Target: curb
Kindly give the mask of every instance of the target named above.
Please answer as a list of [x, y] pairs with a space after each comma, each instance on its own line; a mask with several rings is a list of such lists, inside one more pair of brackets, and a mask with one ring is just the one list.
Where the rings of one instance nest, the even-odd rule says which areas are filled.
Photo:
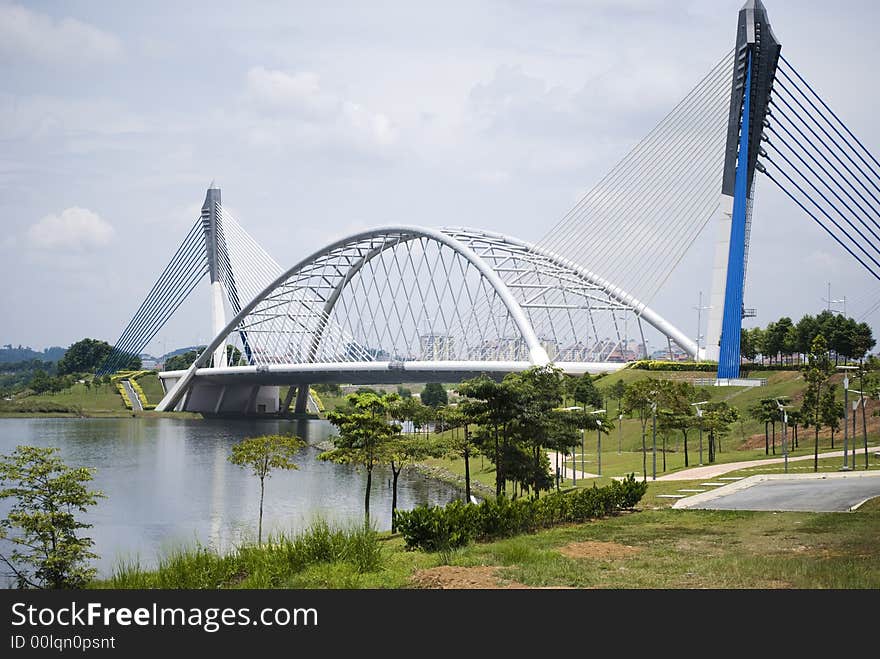
[[[722, 486], [715, 489], [676, 501], [671, 507], [675, 509], [686, 509], [696, 507], [705, 502], [752, 486], [765, 481], [784, 480], [820, 480], [842, 478], [880, 477], [880, 470], [871, 471], [838, 473], [834, 472], [811, 474], [760, 474], [751, 476], [739, 481]], [[866, 501], [862, 501], [849, 509], [853, 511]]]

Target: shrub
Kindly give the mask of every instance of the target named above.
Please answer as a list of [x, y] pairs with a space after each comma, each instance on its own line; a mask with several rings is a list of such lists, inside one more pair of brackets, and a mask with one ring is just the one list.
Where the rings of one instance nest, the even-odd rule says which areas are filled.
[[615, 481], [602, 488], [594, 487], [567, 493], [555, 492], [537, 500], [523, 499], [510, 500], [505, 497], [487, 500], [479, 505], [455, 501], [445, 506], [419, 506], [409, 511], [395, 511], [395, 526], [402, 533], [407, 547], [411, 549], [419, 548], [428, 551], [444, 551], [463, 546], [474, 540], [484, 541], [531, 531], [564, 523], [579, 523], [610, 515], [620, 510], [633, 508], [644, 495], [648, 483], [635, 480], [634, 474], [629, 474], [624, 481]]

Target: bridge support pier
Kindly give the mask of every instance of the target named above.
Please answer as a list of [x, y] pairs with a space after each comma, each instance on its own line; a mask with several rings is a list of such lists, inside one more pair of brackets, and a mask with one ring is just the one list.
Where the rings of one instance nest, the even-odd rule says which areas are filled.
[[307, 406], [309, 395], [309, 384], [301, 384], [298, 388], [294, 412], [296, 414], [306, 414], [308, 410]]
[[279, 413], [283, 415], [287, 414], [289, 410], [292, 401], [298, 390], [298, 385], [291, 385], [288, 389], [287, 393], [279, 409]]

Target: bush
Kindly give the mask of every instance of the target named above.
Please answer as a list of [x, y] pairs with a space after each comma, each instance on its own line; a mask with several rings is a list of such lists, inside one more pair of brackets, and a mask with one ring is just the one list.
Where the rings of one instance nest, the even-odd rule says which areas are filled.
[[615, 481], [602, 488], [593, 487], [568, 493], [555, 492], [537, 500], [523, 499], [510, 500], [505, 497], [487, 500], [480, 504], [465, 503], [458, 500], [444, 506], [419, 506], [409, 511], [395, 510], [395, 526], [402, 533], [407, 547], [411, 549], [419, 548], [428, 551], [444, 551], [463, 546], [472, 541], [484, 541], [537, 530], [564, 523], [581, 523], [589, 520], [608, 516], [618, 511], [633, 508], [645, 494], [648, 483], [635, 480], [634, 474], [629, 474], [624, 481]]

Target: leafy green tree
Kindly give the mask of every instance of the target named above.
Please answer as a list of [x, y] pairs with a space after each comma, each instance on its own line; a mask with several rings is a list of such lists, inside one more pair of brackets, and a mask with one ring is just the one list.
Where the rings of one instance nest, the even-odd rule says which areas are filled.
[[748, 408], [747, 413], [753, 419], [764, 424], [765, 432], [765, 455], [770, 455], [770, 450], [769, 427], [772, 422], [774, 425], [774, 454], [775, 452], [775, 422], [778, 417], [778, 412], [775, 399], [762, 399]]
[[805, 425], [812, 425], [815, 431], [814, 440], [814, 472], [818, 471], [819, 432], [823, 424], [822, 403], [824, 391], [834, 370], [834, 366], [831, 362], [827, 343], [823, 334], [818, 334], [814, 339], [811, 345], [808, 362], [803, 369], [807, 385], [803, 400], [802, 408]]
[[57, 374], [93, 372], [105, 361], [114, 348], [105, 341], [88, 338], [85, 338], [71, 345], [57, 364]]
[[703, 414], [702, 421], [703, 429], [708, 431], [708, 459], [710, 463], [715, 461], [717, 452], [720, 448], [720, 439], [730, 431], [730, 427], [739, 417], [738, 411], [723, 401], [714, 401], [706, 404], [703, 408]]
[[89, 490], [86, 484], [93, 479], [92, 469], [67, 467], [57, 454], [59, 449], [19, 446], [11, 454], [0, 456], [0, 499], [13, 499], [6, 517], [0, 521], [0, 538], [10, 541], [12, 549], [8, 555], [0, 554], [0, 558], [10, 570], [19, 588], [82, 588], [95, 576], [96, 570], [89, 566], [89, 561], [98, 557], [91, 550], [93, 539], [77, 533], [92, 526], [76, 518], [76, 513], [84, 513], [104, 495], [100, 491]]
[[602, 404], [602, 396], [596, 387], [593, 378], [588, 372], [574, 379], [571, 388], [571, 394], [575, 403], [584, 407], [591, 406], [597, 409], [601, 408]]
[[518, 414], [518, 409], [521, 402], [521, 393], [515, 383], [515, 379], [506, 377], [502, 382], [497, 382], [482, 374], [481, 376], [462, 382], [458, 389], [459, 395], [471, 399], [468, 409], [473, 418], [484, 425], [485, 431], [478, 434], [481, 450], [495, 465], [496, 475], [496, 496], [501, 496], [504, 490], [506, 478], [505, 467], [505, 456], [509, 454], [507, 448], [510, 442], [512, 425]]
[[51, 379], [44, 370], [38, 369], [33, 375], [28, 386], [38, 395], [50, 390], [51, 386]]
[[193, 364], [198, 357], [200, 353], [204, 350], [205, 346], [201, 346], [201, 347], [191, 350], [185, 352], [171, 357], [166, 360], [163, 369], [167, 371], [186, 370]]
[[233, 445], [231, 454], [228, 459], [231, 463], [251, 470], [260, 480], [260, 496], [258, 530], [258, 544], [262, 543], [262, 535], [263, 506], [265, 489], [265, 480], [275, 469], [290, 470], [299, 468], [293, 460], [295, 455], [305, 444], [303, 440], [295, 436], [289, 435], [264, 435], [255, 437], [246, 438]]
[[759, 348], [756, 342], [756, 337], [754, 330], [746, 329], [742, 329], [741, 334], [740, 349], [742, 357], [750, 361], [754, 360], [759, 352]]
[[647, 463], [646, 430], [648, 421], [652, 418], [652, 409], [654, 405], [660, 405], [660, 397], [665, 383], [652, 377], [631, 383], [627, 388], [623, 401], [624, 411], [628, 414], [637, 414], [641, 425], [641, 438], [643, 458], [643, 481], [647, 476]]
[[420, 396], [422, 404], [434, 408], [448, 404], [448, 393], [441, 383], [427, 383]]
[[396, 532], [395, 512], [397, 508], [398, 494], [398, 479], [403, 468], [427, 457], [436, 457], [442, 454], [442, 449], [439, 443], [419, 434], [397, 434], [390, 439], [383, 448], [384, 460], [390, 466], [392, 473], [392, 481], [391, 528], [392, 532]]
[[833, 387], [828, 386], [822, 397], [821, 406], [821, 410], [822, 424], [830, 429], [831, 448], [834, 449], [834, 443], [835, 433], [839, 431], [841, 421], [844, 417], [844, 405], [843, 401], [838, 401]]
[[[467, 400], [463, 400], [455, 406], [448, 406], [439, 410], [441, 419], [444, 425], [451, 430], [450, 436], [444, 445], [448, 454], [463, 458], [465, 470], [465, 502], [471, 502], [470, 458], [478, 452], [478, 445], [472, 437], [471, 427], [481, 422], [476, 412], [471, 410], [474, 403]], [[461, 434], [457, 431], [461, 429]]]
[[347, 396], [349, 406], [326, 412], [327, 419], [339, 429], [340, 435], [334, 439], [334, 448], [319, 455], [320, 459], [363, 466], [367, 474], [364, 503], [365, 517], [365, 525], [369, 525], [370, 495], [374, 467], [386, 459], [386, 448], [388, 443], [397, 438], [402, 427], [390, 420], [392, 408], [399, 400], [397, 394], [380, 395], [374, 392], [352, 393]]

